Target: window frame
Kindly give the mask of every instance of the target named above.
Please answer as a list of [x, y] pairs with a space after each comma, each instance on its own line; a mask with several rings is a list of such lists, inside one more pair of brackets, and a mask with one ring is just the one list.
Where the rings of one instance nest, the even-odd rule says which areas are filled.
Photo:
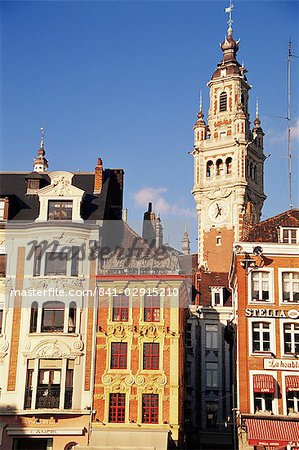
[[[144, 342], [142, 348], [142, 370], [146, 371], [150, 370], [154, 370], [155, 371], [160, 370], [160, 343], [158, 342]], [[147, 354], [146, 352], [146, 348], [149, 348], [150, 350]], [[157, 353], [156, 353], [152, 350], [156, 348], [157, 349]], [[149, 364], [144, 363], [147, 361], [148, 362], [149, 360]], [[148, 367], [145, 366], [148, 365]]]
[[[281, 226], [279, 229], [279, 239], [280, 243], [288, 245], [294, 245], [299, 244], [299, 228], [297, 227], [285, 227]], [[292, 231], [295, 231], [296, 233], [296, 242], [290, 242], [292, 239], [291, 235]], [[284, 242], [284, 236], [283, 236], [285, 231], [288, 231], [288, 241], [286, 242]]]
[[[277, 376], [277, 372], [272, 370], [270, 374], [269, 371], [264, 371], [252, 370], [249, 374], [250, 396], [250, 410], [252, 414], [256, 414], [255, 406], [255, 402], [254, 381], [254, 375], [272, 375], [276, 382], [275, 385], [275, 392], [271, 395], [273, 396], [272, 401], [272, 414], [276, 415], [278, 412], [278, 395], [277, 388], [278, 390]], [[255, 394], [264, 394], [260, 392], [258, 393]]]
[[[110, 369], [113, 370], [117, 369], [120, 370], [127, 370], [128, 368], [128, 343], [126, 342], [118, 341], [114, 341], [110, 343]], [[117, 363], [115, 366], [114, 363], [114, 358], [117, 358]], [[123, 363], [123, 359], [125, 359], [125, 363]]]
[[[127, 411], [126, 404], [126, 399], [127, 395], [123, 392], [119, 393], [110, 392], [109, 395], [108, 414], [108, 422], [111, 423], [125, 423], [126, 421], [126, 409]], [[113, 406], [113, 408], [115, 408], [116, 413], [117, 411], [116, 418], [118, 419], [119, 413], [119, 411], [122, 411], [123, 419], [124, 420], [111, 420], [111, 416], [112, 412], [111, 410]], [[111, 403], [112, 396], [114, 396], [118, 399], [119, 398], [123, 399], [123, 404], [121, 405], [113, 405], [112, 407]]]
[[[77, 335], [80, 327], [80, 323], [78, 313], [78, 306], [77, 301], [71, 299], [63, 301], [47, 300], [43, 301], [41, 300], [40, 302], [33, 298], [28, 308], [28, 316], [29, 324], [27, 332], [31, 335], [38, 333], [47, 334], [51, 335], [57, 333], [61, 334], [61, 333], [69, 335]], [[63, 330], [57, 331], [44, 331], [43, 327], [44, 303], [64, 303], [64, 313]], [[70, 326], [70, 315], [73, 308], [74, 312], [74, 324]], [[32, 322], [34, 318], [35, 323]]]
[[[289, 357], [294, 355], [299, 354], [299, 339], [297, 344], [295, 338], [297, 334], [299, 338], [299, 322], [295, 322], [292, 320], [286, 320], [281, 323], [281, 337], [282, 335], [281, 343], [281, 354], [286, 357]], [[291, 334], [291, 349], [290, 353], [285, 351], [286, 344], [285, 333], [286, 335], [285, 328], [286, 325], [294, 326], [298, 326], [298, 330], [292, 330], [287, 334]], [[295, 349], [296, 343], [298, 346], [298, 352], [294, 351], [297, 349]]]
[[[248, 335], [249, 349], [249, 354], [252, 356], [262, 356], [267, 355], [271, 353], [275, 354], [276, 352], [276, 347], [275, 324], [275, 319], [268, 319], [260, 317], [261, 318], [249, 318], [248, 321], [248, 329], [249, 337]], [[256, 323], [266, 323], [270, 325], [269, 329], [270, 337], [270, 349], [266, 351], [254, 351], [253, 348], [253, 342], [254, 344], [253, 335], [253, 325]]]
[[[217, 324], [207, 323], [205, 325], [205, 349], [208, 350], [219, 350], [218, 330], [218, 326]], [[215, 339], [216, 341], [216, 346], [211, 345], [211, 346], [208, 345], [208, 341], [211, 341], [211, 344], [215, 343]], [[216, 327], [216, 330], [208, 330], [207, 327]], [[210, 336], [210, 338], [207, 337]]]
[[226, 91], [224, 89], [219, 95], [219, 106], [218, 111], [219, 113], [223, 113], [227, 112], [228, 102], [228, 95]]
[[[74, 204], [73, 200], [69, 200], [63, 199], [64, 200], [58, 199], [48, 199], [47, 206], [47, 220], [50, 221], [59, 221], [57, 222], [64, 221], [72, 221]], [[50, 218], [50, 209], [53, 203], [54, 204], [59, 204], [59, 208], [58, 212], [59, 218]], [[66, 209], [66, 218], [62, 218], [63, 213], [64, 209], [62, 207], [63, 205], [67, 205], [67, 204], [72, 207]], [[70, 211], [70, 218], [69, 215], [69, 209]]]
[[[159, 422], [159, 411], [160, 413], [159, 402], [160, 404], [159, 394], [155, 393], [142, 393], [141, 402], [142, 403], [141, 410], [142, 408], [141, 422], [145, 424], [158, 424]], [[149, 406], [144, 406], [144, 403], [145, 397], [149, 397], [150, 402]], [[145, 407], [148, 412], [149, 418], [149, 420], [144, 420], [145, 412]], [[156, 416], [156, 420], [151, 420], [153, 415], [155, 418]], [[152, 404], [152, 400], [155, 400], [154, 405]]]
[[[112, 322], [126, 322], [126, 323], [130, 321], [130, 297], [123, 294], [119, 294], [117, 295], [112, 297], [112, 313], [111, 318]], [[127, 303], [127, 305], [123, 306], [121, 300], [125, 299]], [[116, 302], [119, 298], [120, 300], [120, 306], [115, 305], [115, 300]], [[117, 319], [116, 310], [119, 310], [119, 319]], [[123, 310], [125, 313], [124, 317], [123, 315]]]
[[286, 389], [286, 377], [289, 376], [299, 376], [298, 373], [299, 372], [291, 371], [290, 372], [286, 372], [282, 373], [282, 383], [283, 391], [284, 395], [282, 395], [283, 403], [283, 411], [284, 415], [290, 416], [291, 413], [288, 410], [288, 401], [287, 396], [288, 398], [288, 392], [296, 392], [298, 395], [298, 402], [297, 407], [298, 405], [298, 411], [293, 410], [296, 415], [299, 414], [299, 391], [294, 391], [296, 390], [290, 391], [292, 390], [288, 391]]
[[[224, 286], [211, 286], [211, 305], [214, 307], [222, 307], [224, 304]], [[219, 303], [216, 303], [215, 298], [217, 293], [218, 295], [219, 293]]]
[[[295, 268], [278, 268], [278, 277], [279, 297], [279, 304], [282, 305], [297, 305], [299, 304], [299, 300], [297, 301], [284, 301], [283, 296], [283, 274], [286, 273], [294, 273], [299, 274], [299, 269]], [[298, 282], [299, 284], [299, 279]]]
[[[218, 373], [219, 369], [219, 365], [217, 361], [206, 361], [205, 364], [205, 385], [206, 389], [218, 389], [219, 387]], [[208, 365], [214, 365], [214, 368], [210, 367], [208, 369]], [[209, 385], [208, 381], [212, 381]]]
[[[143, 298], [143, 322], [147, 323], [152, 322], [157, 323], [161, 322], [161, 298], [158, 294], [157, 296], [151, 295], [145, 295]], [[146, 301], [150, 299], [150, 306], [146, 306]], [[158, 318], [155, 319], [155, 311], [158, 311]], [[159, 306], [153, 306], [156, 300]], [[149, 318], [145, 317], [147, 312], [149, 312]]]
[[[258, 268], [260, 269], [250, 271], [249, 275], [248, 286], [248, 304], [253, 304], [257, 305], [262, 304], [271, 304], [271, 305], [275, 303], [274, 290], [274, 269], [272, 268]], [[262, 300], [264, 299], [258, 300], [254, 300], [252, 299], [253, 295], [253, 274], [256, 273], [262, 273], [264, 272], [269, 273], [269, 278], [268, 282], [269, 286], [269, 299], [267, 300]], [[263, 281], [259, 281], [260, 284]]]

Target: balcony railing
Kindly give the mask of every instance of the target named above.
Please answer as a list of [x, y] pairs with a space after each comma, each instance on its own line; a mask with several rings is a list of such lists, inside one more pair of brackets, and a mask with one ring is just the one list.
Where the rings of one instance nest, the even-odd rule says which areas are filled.
[[58, 387], [38, 387], [37, 389], [36, 402], [36, 408], [39, 409], [48, 409], [59, 408], [60, 400], [60, 386]]
[[[50, 409], [59, 408], [60, 404], [60, 387], [43, 387], [37, 387], [36, 404], [36, 409]], [[73, 387], [65, 388], [64, 403], [64, 409], [72, 409], [73, 391]], [[31, 387], [25, 389], [24, 409], [32, 409], [32, 397], [33, 391]]]
[[24, 409], [31, 409], [32, 399], [32, 389], [31, 387], [27, 387], [25, 390], [25, 396], [24, 405]]
[[64, 409], [71, 409], [72, 407], [73, 389], [72, 387], [67, 387], [69, 388], [65, 388], [64, 406]]

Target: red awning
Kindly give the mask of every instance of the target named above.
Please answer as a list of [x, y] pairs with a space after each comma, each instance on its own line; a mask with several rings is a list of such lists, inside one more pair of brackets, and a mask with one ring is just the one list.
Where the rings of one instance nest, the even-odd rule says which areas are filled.
[[286, 376], [285, 379], [286, 390], [289, 391], [299, 391], [299, 376], [293, 375], [289, 376]]
[[299, 421], [293, 421], [271, 420], [265, 419], [246, 419], [246, 423], [248, 436], [248, 445], [269, 446], [279, 449], [278, 448], [282, 446], [291, 445], [291, 448], [298, 447], [299, 443]]
[[254, 375], [253, 378], [253, 382], [254, 392], [273, 393], [275, 392], [275, 381], [272, 375], [260, 374], [258, 375]]

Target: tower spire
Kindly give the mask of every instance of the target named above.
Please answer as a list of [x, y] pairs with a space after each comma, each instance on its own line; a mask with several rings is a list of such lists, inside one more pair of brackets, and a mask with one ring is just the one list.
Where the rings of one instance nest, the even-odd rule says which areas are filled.
[[41, 127], [40, 130], [41, 134], [40, 147], [38, 151], [37, 152], [37, 157], [34, 161], [34, 171], [37, 172], [41, 173], [42, 172], [46, 172], [48, 168], [48, 162], [46, 158], [45, 159], [44, 139], [45, 132], [44, 127]]
[[229, 7], [225, 8], [225, 13], [228, 13], [228, 22], [227, 22], [229, 26], [227, 31], [228, 37], [230, 34], [231, 36], [233, 31], [232, 26], [233, 22], [232, 17], [232, 13], [234, 6], [232, 2], [230, 1]]

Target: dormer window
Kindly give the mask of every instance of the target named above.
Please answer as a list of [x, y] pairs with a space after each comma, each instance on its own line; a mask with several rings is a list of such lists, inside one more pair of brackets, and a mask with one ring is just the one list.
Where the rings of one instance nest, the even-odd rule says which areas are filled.
[[5, 198], [0, 199], [0, 221], [6, 221], [8, 218], [8, 199], [7, 197]]
[[220, 95], [219, 100], [219, 111], [222, 112], [223, 112], [227, 110], [227, 94], [226, 92], [222, 92]]
[[27, 183], [27, 188], [31, 190], [38, 190], [39, 188], [39, 180], [31, 179], [29, 179]]
[[224, 300], [224, 287], [211, 287], [211, 294], [212, 306], [223, 306]]
[[49, 200], [48, 203], [48, 220], [72, 220], [72, 213], [73, 203], [72, 201], [60, 200]]
[[295, 244], [299, 243], [299, 228], [286, 228], [282, 227], [280, 230], [280, 242], [288, 244]]

